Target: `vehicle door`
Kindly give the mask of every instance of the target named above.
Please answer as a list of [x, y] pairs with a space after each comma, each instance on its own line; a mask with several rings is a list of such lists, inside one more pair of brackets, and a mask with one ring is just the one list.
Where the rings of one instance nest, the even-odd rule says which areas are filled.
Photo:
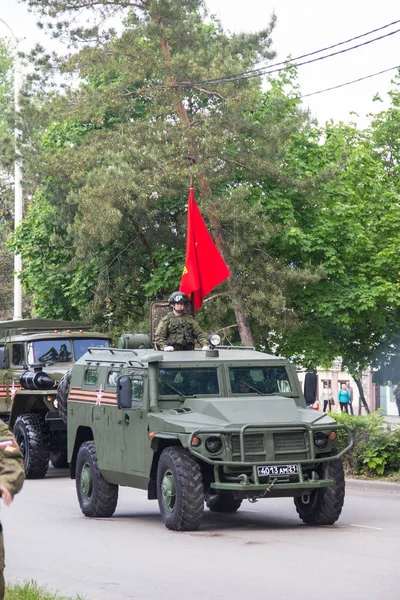
[[7, 344], [9, 351], [9, 365], [8, 369], [0, 370], [0, 413], [5, 414], [9, 413], [11, 409], [11, 405], [15, 395], [18, 390], [22, 389], [18, 380], [25, 369], [25, 358], [24, 343], [14, 343], [12, 344]]
[[[130, 408], [124, 409], [118, 408], [115, 401], [115, 406], [110, 409], [109, 427], [111, 438], [110, 443], [114, 449], [110, 462], [110, 469], [132, 475], [146, 473], [145, 456], [145, 449], [149, 444], [144, 396], [147, 392], [147, 380], [145, 376], [146, 372], [139, 369], [130, 371], [132, 391], [132, 403]], [[120, 371], [110, 368], [108, 373], [105, 394], [113, 391], [116, 399], [116, 384]]]

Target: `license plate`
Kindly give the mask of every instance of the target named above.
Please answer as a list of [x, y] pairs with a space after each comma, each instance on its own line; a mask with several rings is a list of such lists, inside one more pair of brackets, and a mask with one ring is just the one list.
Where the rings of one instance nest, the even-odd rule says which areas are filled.
[[291, 475], [298, 474], [298, 465], [279, 465], [277, 466], [257, 466], [258, 476], [278, 476]]

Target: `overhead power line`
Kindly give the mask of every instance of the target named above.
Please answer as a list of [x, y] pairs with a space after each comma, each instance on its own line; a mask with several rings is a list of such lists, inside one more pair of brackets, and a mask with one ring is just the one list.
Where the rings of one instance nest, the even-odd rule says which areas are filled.
[[[330, 46], [306, 54], [257, 69], [242, 72], [234, 75], [230, 75], [219, 78], [199, 81], [195, 82], [183, 82], [179, 83], [174, 86], [159, 86], [162, 87], [174, 87], [181, 88], [204, 85], [224, 83], [248, 79], [278, 72], [285, 70], [288, 65], [292, 64], [301, 59], [318, 54], [361, 38], [396, 24], [400, 22], [399, 20], [393, 22], [376, 29]], [[400, 29], [396, 30], [352, 46], [326, 55], [302, 62], [296, 64], [296, 66], [301, 66], [329, 58], [368, 45], [372, 43], [394, 35], [400, 31]]]
[[327, 88], [317, 91], [301, 95], [294, 98], [295, 99], [301, 99], [323, 93], [344, 87], [350, 85], [363, 81], [388, 72], [400, 68], [400, 64], [396, 66], [392, 67], [363, 77]]
[[[382, 70], [350, 81], [316, 91], [304, 94], [297, 95], [285, 99], [268, 102], [254, 106], [246, 110], [255, 111], [262, 108], [266, 106], [277, 106], [286, 104], [309, 97], [327, 92], [360, 82], [388, 72], [392, 71], [396, 69], [400, 69], [400, 65], [398, 65], [393, 67]], [[214, 114], [204, 118], [213, 119], [220, 118], [220, 114], [219, 116]], [[244, 109], [237, 109], [232, 112], [240, 112]]]

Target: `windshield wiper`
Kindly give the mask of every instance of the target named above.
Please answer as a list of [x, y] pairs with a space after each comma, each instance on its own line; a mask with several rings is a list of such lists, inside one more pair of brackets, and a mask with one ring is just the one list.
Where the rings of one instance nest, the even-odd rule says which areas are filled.
[[165, 385], [173, 391], [178, 395], [185, 398], [186, 396], [179, 390], [174, 387], [170, 384], [166, 382], [162, 382], [163, 384], [164, 385]]
[[256, 388], [250, 385], [248, 385], [249, 389], [253, 391], [254, 391], [260, 395], [268, 395], [267, 393], [263, 392], [262, 392]]

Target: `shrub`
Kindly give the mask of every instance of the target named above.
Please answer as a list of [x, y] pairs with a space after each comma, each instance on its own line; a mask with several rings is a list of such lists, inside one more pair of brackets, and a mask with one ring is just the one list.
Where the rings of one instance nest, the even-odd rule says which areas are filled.
[[[352, 416], [345, 413], [335, 413], [331, 415], [338, 423], [344, 423], [352, 432], [354, 439], [354, 445], [350, 452], [343, 459], [345, 471], [350, 475], [364, 475], [368, 476], [387, 475], [400, 471], [400, 429], [390, 429], [379, 411], [367, 416]], [[344, 442], [344, 435], [339, 435], [339, 442], [341, 446]]]

